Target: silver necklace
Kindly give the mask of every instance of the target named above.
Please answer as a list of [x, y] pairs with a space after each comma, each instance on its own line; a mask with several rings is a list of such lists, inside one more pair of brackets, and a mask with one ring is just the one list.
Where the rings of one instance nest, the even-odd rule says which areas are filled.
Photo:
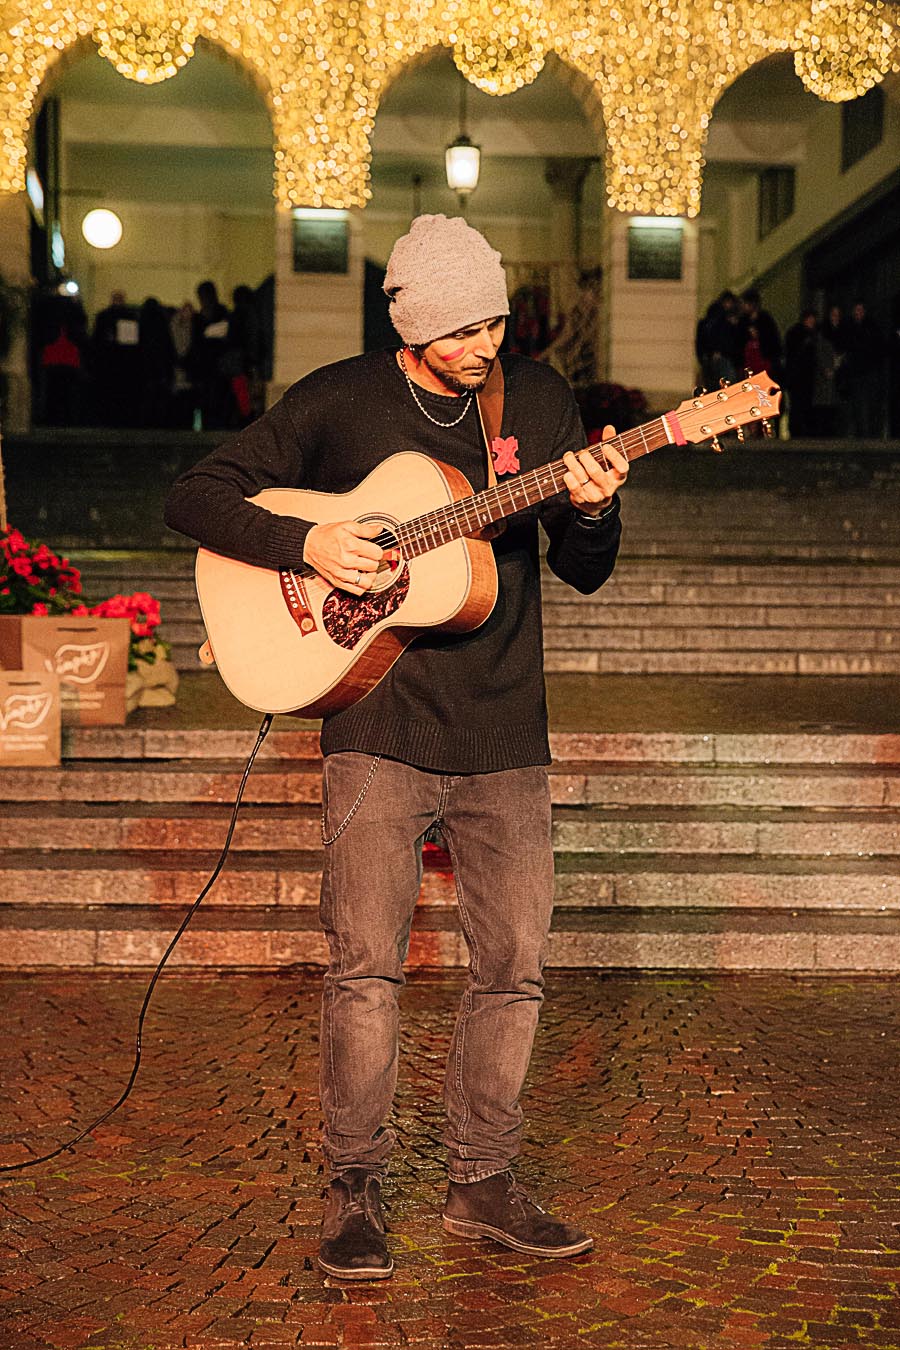
[[443, 422], [435, 418], [424, 406], [418, 396], [414, 385], [406, 369], [404, 354], [402, 348], [399, 354], [401, 368], [411, 393], [418, 407], [428, 420], [437, 426], [444, 428], [452, 427], [460, 423], [468, 411], [472, 401], [474, 391], [470, 391], [465, 400], [465, 405], [458, 417], [449, 422]]

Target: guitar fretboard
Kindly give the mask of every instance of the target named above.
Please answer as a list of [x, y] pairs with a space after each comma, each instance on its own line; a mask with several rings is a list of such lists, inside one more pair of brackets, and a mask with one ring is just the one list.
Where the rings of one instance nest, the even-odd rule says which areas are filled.
[[[487, 526], [558, 494], [565, 490], [564, 476], [568, 471], [564, 461], [560, 459], [508, 478], [482, 491], [405, 522], [396, 531], [397, 538], [406, 556], [417, 556], [449, 542], [478, 533]], [[608, 446], [617, 449], [629, 462], [671, 442], [663, 417], [588, 448], [606, 470], [611, 467], [603, 452]], [[392, 542], [386, 534], [374, 541], [383, 547]]]
[[[509, 477], [484, 490], [402, 523], [393, 531], [380, 533], [372, 542], [385, 549], [399, 545], [406, 557], [415, 557], [460, 538], [477, 534], [488, 526], [566, 490], [564, 476], [568, 470], [563, 460], [559, 459], [520, 474]], [[614, 447], [630, 462], [672, 442], [664, 416], [608, 440], [587, 447], [605, 470], [611, 467], [603, 452], [605, 448]], [[293, 569], [297, 576], [315, 576], [315, 570], [310, 566]]]

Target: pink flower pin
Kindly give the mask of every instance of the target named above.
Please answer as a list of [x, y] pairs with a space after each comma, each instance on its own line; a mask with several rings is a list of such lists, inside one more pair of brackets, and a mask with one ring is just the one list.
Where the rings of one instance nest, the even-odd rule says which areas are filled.
[[496, 475], [515, 473], [519, 472], [520, 466], [518, 455], [518, 442], [516, 437], [495, 437], [492, 441], [490, 447], [495, 469]]

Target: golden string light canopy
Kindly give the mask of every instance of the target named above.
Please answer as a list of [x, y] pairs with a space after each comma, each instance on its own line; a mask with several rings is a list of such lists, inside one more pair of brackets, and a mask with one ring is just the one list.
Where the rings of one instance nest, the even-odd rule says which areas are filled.
[[755, 0], [470, 0], [280, 0], [92, 0], [57, 5], [51, 0], [0, 0], [4, 20], [0, 49], [0, 191], [24, 189], [28, 127], [43, 82], [62, 52], [89, 38], [124, 77], [147, 84], [170, 78], [189, 60], [198, 37], [221, 45], [238, 58], [264, 91], [272, 114], [275, 145], [275, 195], [282, 206], [349, 207], [364, 205], [369, 195], [370, 137], [380, 97], [407, 62], [432, 47], [448, 46], [462, 75], [485, 92], [500, 97], [534, 80], [551, 50], [593, 82], [607, 132], [606, 177], [609, 204], [628, 213], [694, 215], [699, 209], [705, 136], [716, 99], [736, 77], [772, 52], [793, 51], [796, 71], [806, 87], [825, 101], [840, 102], [860, 96], [891, 71], [900, 69], [900, 32], [882, 0], [785, 0], [778, 6]]

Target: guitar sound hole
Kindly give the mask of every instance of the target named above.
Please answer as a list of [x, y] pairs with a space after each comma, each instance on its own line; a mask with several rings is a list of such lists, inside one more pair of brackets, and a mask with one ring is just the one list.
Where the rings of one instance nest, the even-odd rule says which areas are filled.
[[408, 567], [404, 565], [400, 575], [389, 588], [359, 597], [353, 596], [341, 590], [333, 589], [326, 598], [322, 610], [323, 625], [331, 640], [343, 648], [351, 651], [377, 623], [396, 612], [405, 599], [409, 589], [410, 580]]

